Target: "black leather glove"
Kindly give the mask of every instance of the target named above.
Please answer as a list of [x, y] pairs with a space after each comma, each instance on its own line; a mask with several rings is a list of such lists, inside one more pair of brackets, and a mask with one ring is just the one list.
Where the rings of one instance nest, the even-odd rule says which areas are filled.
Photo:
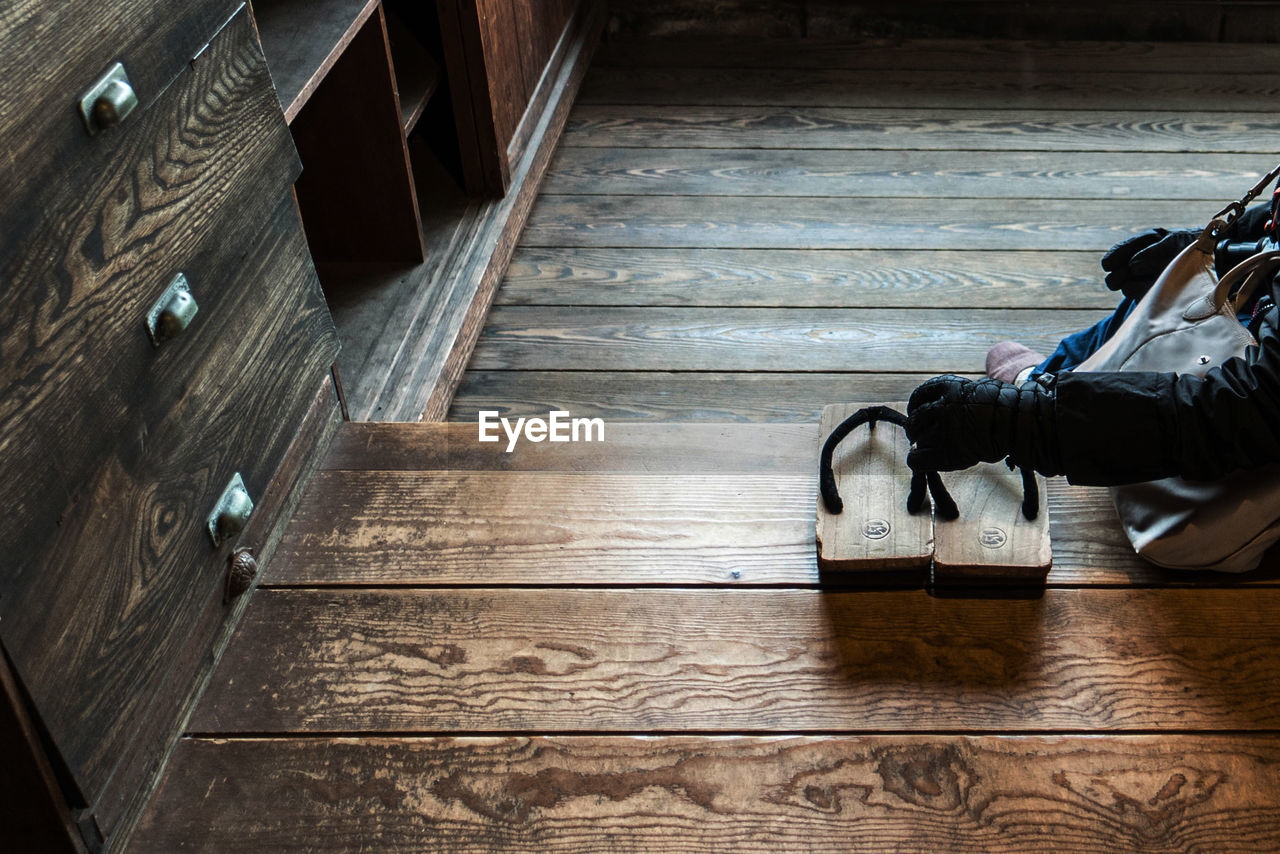
[[1195, 242], [1203, 229], [1186, 229], [1170, 230], [1155, 228], [1133, 236], [1113, 246], [1101, 259], [1101, 266], [1106, 271], [1105, 282], [1109, 289], [1123, 292], [1125, 296], [1139, 299], [1146, 293], [1163, 270], [1183, 249]]
[[1062, 473], [1056, 426], [1055, 400], [1052, 392], [1038, 383], [1028, 383], [1021, 387], [990, 378], [974, 381], [951, 375], [943, 375], [926, 381], [913, 392], [908, 403], [907, 435], [916, 446], [907, 455], [910, 467], [931, 471], [949, 471], [967, 468], [979, 462], [996, 462], [1007, 458], [1015, 465], [1032, 468], [1048, 476]]

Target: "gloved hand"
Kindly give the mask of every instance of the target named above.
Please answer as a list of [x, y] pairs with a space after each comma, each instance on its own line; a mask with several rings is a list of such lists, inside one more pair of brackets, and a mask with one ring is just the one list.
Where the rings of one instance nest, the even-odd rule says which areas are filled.
[[943, 375], [926, 381], [913, 392], [909, 400], [907, 434], [915, 446], [908, 454], [908, 463], [912, 468], [930, 471], [949, 471], [967, 468], [980, 462], [996, 462], [1007, 458], [1016, 465], [1033, 468], [1045, 475], [1056, 475], [1062, 472], [1057, 436], [1053, 393], [1038, 383], [1028, 383], [1021, 387], [989, 378], [974, 381], [951, 375]]
[[1167, 230], [1163, 228], [1154, 228], [1131, 237], [1113, 246], [1101, 259], [1101, 267], [1107, 272], [1105, 283], [1109, 289], [1121, 291], [1125, 296], [1140, 299], [1150, 288], [1161, 272], [1183, 249], [1195, 242], [1203, 229], [1187, 229]]

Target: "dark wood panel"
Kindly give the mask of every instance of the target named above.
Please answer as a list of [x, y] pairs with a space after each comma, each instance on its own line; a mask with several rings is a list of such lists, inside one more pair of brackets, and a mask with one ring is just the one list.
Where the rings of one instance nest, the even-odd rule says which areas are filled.
[[1068, 75], [1032, 71], [972, 72], [961, 75], [903, 74], [894, 70], [654, 68], [641, 70], [599, 67], [583, 82], [582, 103], [604, 104], [769, 105], [844, 107], [963, 107], [971, 109], [1033, 109], [1249, 111], [1280, 97], [1280, 82], [1239, 69], [1150, 74], [1143, 72], [1079, 71]]
[[1097, 311], [1067, 310], [1051, 311], [980, 309], [963, 312], [941, 309], [896, 310], [892, 309], [746, 309], [578, 307], [570, 311], [550, 306], [504, 306], [493, 309], [470, 362], [472, 370], [550, 370], [586, 367], [597, 370], [800, 371], [891, 371], [908, 369], [926, 373], [983, 371], [986, 350], [994, 343], [1012, 338], [1047, 354], [1064, 335], [1090, 326], [1100, 318]]
[[[0, 100], [0, 173], [5, 201], [0, 208], [0, 267], [10, 260], [10, 252], [38, 224], [33, 210], [53, 214], [58, 207], [78, 204], [83, 189], [121, 158], [127, 158], [132, 144], [122, 130], [139, 123], [154, 102], [236, 9], [242, 0], [179, 0], [166, 4], [162, 15], [146, 0], [123, 0], [108, 7], [91, 0], [66, 0], [52, 4], [43, 0], [15, 0], [0, 7], [0, 78], [6, 81]], [[75, 108], [78, 99], [116, 61], [123, 62], [141, 106], [120, 127], [89, 137]]]
[[17, 851], [47, 852], [51, 854], [81, 854], [85, 851], [80, 829], [74, 824], [71, 807], [57, 781], [48, 755], [40, 739], [35, 718], [2, 650], [0, 650], [0, 754], [4, 763], [4, 773], [0, 775], [0, 823], [3, 827], [6, 845]]
[[[291, 124], [304, 169], [295, 186], [312, 255], [320, 261], [380, 261], [413, 264], [424, 260], [422, 228], [382, 13], [379, 6], [355, 35], [326, 78]], [[337, 115], [349, 132], [334, 132]]]
[[[146, 741], [135, 742], [119, 764], [118, 779], [144, 781], [144, 785], [128, 788], [116, 785], [109, 792], [111, 799], [98, 805], [109, 823], [118, 825], [117, 838], [125, 839], [157, 780], [161, 762], [166, 761], [182, 733], [182, 725], [233, 632], [250, 597], [248, 591], [237, 600], [228, 604], [216, 595], [207, 598], [187, 631], [189, 639], [172, 670], [186, 679], [171, 686], [173, 692], [152, 708], [155, 728], [164, 738], [162, 751]], [[286, 451], [262, 492], [254, 495], [255, 507], [248, 525], [238, 538], [237, 547], [250, 548], [261, 566], [267, 566], [303, 489], [341, 418], [330, 376], [326, 375], [308, 409], [301, 411], [307, 397], [299, 393], [310, 378], [299, 378], [297, 388], [287, 389], [292, 399], [276, 401], [280, 428], [287, 432], [291, 425], [297, 425]]]
[[520, 26], [521, 12], [526, 0], [466, 0], [460, 7], [474, 5], [479, 24], [485, 74], [487, 106], [492, 112], [497, 147], [504, 155], [531, 95], [530, 79], [522, 65], [522, 53], [529, 51], [528, 62], [535, 62], [536, 47], [522, 42], [522, 36], [528, 38], [530, 34], [520, 32]]
[[1119, 153], [1115, 152], [1061, 153], [1049, 158], [1040, 152], [790, 151], [726, 149], [657, 149], [651, 150], [562, 147], [548, 172], [543, 193], [554, 194], [858, 197], [923, 197], [1093, 199], [1191, 199], [1221, 203], [1240, 196], [1275, 166], [1276, 155]]
[[1124, 4], [1103, 0], [1050, 0], [1033, 4], [1020, 3], [1015, 0], [929, 0], [904, 4], [852, 2], [848, 0], [806, 0], [808, 34], [817, 37], [841, 37], [866, 34], [906, 36], [920, 35], [1063, 40], [1216, 41], [1221, 39], [1222, 4], [1213, 0], [1173, 0], [1128, 0]]
[[889, 250], [797, 250], [546, 248], [527, 247], [516, 252], [494, 303], [498, 305], [728, 307], [935, 308], [1115, 308], [1118, 295], [1103, 286], [1099, 252], [984, 252]]
[[623, 40], [676, 37], [698, 40], [711, 38], [760, 37], [790, 39], [802, 36], [804, 28], [804, 0], [719, 0], [715, 3], [679, 0], [612, 0], [609, 5], [611, 14], [609, 24], [611, 37]]
[[547, 195], [538, 199], [521, 240], [523, 246], [683, 247], [817, 249], [860, 249], [1105, 250], [1120, 240], [1154, 225], [1181, 226], [1206, 223], [1220, 208], [1219, 202], [1009, 199], [997, 203], [968, 199], [828, 199], [756, 197], [748, 201], [709, 196], [676, 197]]
[[992, 71], [1027, 68], [1042, 72], [1094, 71], [1103, 68], [1116, 72], [1176, 72], [1216, 68], [1280, 72], [1280, 53], [1273, 45], [1247, 44], [1112, 41], [914, 38], [910, 39], [808, 37], [783, 47], [778, 40], [757, 38], [679, 40], [667, 38], [612, 40], [596, 60], [598, 66], [644, 67], [648, 66], [760, 68], [887, 69], [910, 72], [943, 71], [957, 72]]
[[251, 496], [261, 500], [337, 348], [334, 334], [290, 198], [240, 264], [229, 290], [234, 297], [216, 320], [218, 333], [176, 402], [144, 400], [132, 415], [118, 447], [102, 460], [58, 521], [56, 536], [26, 562], [25, 585], [5, 598], [4, 638], [17, 670], [106, 833], [159, 754], [226, 611], [222, 598], [229, 544], [213, 550], [204, 521], [233, 473], [241, 472]]
[[1187, 590], [1047, 590], [1040, 599], [941, 599], [920, 591], [827, 593], [809, 590], [685, 590], [259, 591], [190, 725], [193, 733], [668, 731], [934, 731], [1275, 730], [1280, 723], [1280, 684], [1272, 678], [1280, 661], [1280, 590], [1200, 589]]
[[440, 69], [428, 49], [405, 23], [401, 17], [384, 7], [388, 36], [388, 43], [393, 60], [397, 93], [404, 132], [408, 135], [416, 125], [439, 83]]
[[1058, 151], [1267, 152], [1280, 125], [1272, 114], [1257, 111], [1260, 105], [1228, 114], [1187, 111], [1015, 110], [1006, 106], [981, 110], [955, 109], [955, 103], [938, 109], [894, 109], [734, 106], [599, 105], [583, 104], [576, 108], [566, 130], [565, 145], [580, 146], [660, 148], [673, 147], [820, 149]]
[[[83, 188], [74, 209], [44, 215], [33, 237], [4, 275], [7, 285], [0, 297], [0, 449], [7, 481], [18, 496], [0, 521], [0, 540], [14, 556], [0, 575], [0, 611], [6, 628], [15, 617], [15, 595], [42, 572], [30, 550], [55, 534], [94, 466], [115, 447], [125, 425], [146, 407], [156, 421], [187, 392], [206, 352], [224, 334], [229, 307], [245, 295], [235, 293], [235, 276], [245, 250], [297, 174], [297, 159], [246, 14], [242, 14], [142, 120], [120, 132], [120, 162]], [[181, 270], [187, 271], [200, 311], [185, 334], [154, 350], [143, 323], [148, 309]]]
[[253, 8], [262, 43], [287, 120], [293, 120], [379, 5], [376, 0], [254, 0]]
[[443, 420], [488, 310], [534, 202], [540, 183], [595, 48], [605, 14], [599, 3], [591, 2], [580, 7], [551, 64], [559, 69], [558, 75], [542, 82], [551, 89], [522, 158], [515, 166], [512, 188], [503, 199], [483, 204], [456, 244], [458, 254], [446, 269], [445, 280], [453, 286], [436, 290], [437, 299], [416, 316], [410, 346], [402, 347], [376, 406], [376, 418], [390, 420]]
[[353, 850], [357, 839], [386, 852], [662, 852], [892, 851], [907, 854], [1096, 852], [1100, 854], [1170, 851], [1248, 854], [1280, 848], [1280, 811], [1268, 793], [1280, 789], [1280, 750], [1271, 736], [1140, 736], [1004, 737], [884, 735], [856, 737], [573, 737], [340, 740], [336, 739], [185, 740], [170, 772], [131, 851], [166, 853], [175, 850], [222, 852]]
[[899, 365], [897, 371], [869, 373], [789, 373], [554, 370], [550, 371], [498, 371], [468, 370], [448, 414], [451, 420], [476, 422], [479, 409], [496, 410], [507, 416], [545, 416], [550, 409], [567, 409], [578, 417], [601, 417], [610, 422], [817, 422], [823, 406], [834, 401], [873, 403], [906, 399], [927, 375], [901, 371], [913, 365]]

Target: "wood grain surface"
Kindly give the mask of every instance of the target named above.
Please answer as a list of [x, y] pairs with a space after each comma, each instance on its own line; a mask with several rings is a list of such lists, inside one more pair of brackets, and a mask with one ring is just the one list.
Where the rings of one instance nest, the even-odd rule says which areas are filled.
[[[858, 427], [844, 437], [831, 456], [831, 469], [842, 505], [839, 513], [826, 505], [821, 495], [815, 500], [817, 564], [821, 572], [839, 572], [841, 581], [864, 578], [870, 585], [904, 577], [918, 584], [926, 576], [934, 551], [934, 521], [929, 500], [915, 514], [907, 511], [907, 498], [911, 488], [912, 475], [905, 462], [911, 444], [902, 427], [883, 423]], [[818, 457], [833, 431], [845, 420], [862, 408], [857, 404], [832, 404], [823, 408], [813, 453]], [[903, 411], [901, 404], [895, 404], [896, 411]]]
[[704, 68], [695, 66], [675, 69], [653, 68], [641, 70], [602, 67], [594, 69], [582, 86], [583, 104], [747, 105], [897, 108], [955, 107], [958, 103], [972, 109], [1191, 110], [1209, 112], [1256, 111], [1260, 104], [1273, 103], [1280, 94], [1280, 83], [1242, 69], [1161, 73], [1155, 87], [1150, 73], [1084, 69], [1068, 75], [1031, 70], [975, 71], [962, 74], [903, 74], [895, 70]]
[[1108, 41], [1040, 41], [1019, 39], [855, 38], [807, 37], [792, 50], [780, 50], [777, 39], [743, 37], [688, 39], [664, 38], [611, 40], [600, 53], [595, 66], [648, 67], [685, 67], [861, 69], [958, 72], [993, 71], [1027, 68], [1040, 72], [1070, 73], [1105, 69], [1118, 72], [1176, 72], [1215, 67], [1246, 67], [1259, 71], [1280, 72], [1280, 54], [1269, 44]]
[[[821, 579], [814, 559], [811, 526], [816, 498], [816, 430], [812, 421], [803, 425], [609, 424], [605, 442], [555, 445], [523, 442], [509, 455], [502, 445], [478, 443], [476, 424], [345, 426], [286, 534], [263, 582], [286, 587], [368, 583], [381, 585], [578, 584], [817, 585]], [[1147, 565], [1132, 554], [1106, 490], [1075, 487], [1055, 478], [1045, 485], [1055, 552], [1050, 585], [1273, 584], [1280, 566], [1273, 555], [1259, 571], [1240, 576], [1170, 572]]]
[[954, 197], [973, 198], [1188, 199], [1224, 203], [1255, 183], [1276, 164], [1276, 154], [1167, 154], [1148, 152], [1066, 152], [1047, 159], [1043, 152], [967, 152], [960, 158], [954, 152], [795, 150], [783, 154], [773, 149], [722, 149], [562, 147], [548, 172], [543, 192], [549, 194], [805, 196], [811, 198], [838, 197]]
[[524, 247], [516, 252], [495, 300], [495, 305], [746, 307], [913, 308], [925, 305], [941, 308], [1067, 308], [1114, 309], [1119, 295], [1103, 286], [1098, 252], [1037, 251], [989, 252], [894, 250], [784, 250]]
[[486, 589], [468, 590], [259, 590], [189, 726], [191, 733], [302, 733], [619, 732], [980, 731], [984, 732], [1262, 730], [1280, 729], [1280, 683], [1270, 677], [1280, 665], [1280, 593], [1274, 589], [1048, 589], [1037, 599], [947, 599], [916, 591]]
[[[65, 0], [53, 4], [39, 0], [15, 0], [0, 7], [0, 76], [6, 81], [0, 103], [0, 183], [4, 190], [4, 203], [0, 208], [0, 268], [10, 260], [10, 253], [41, 219], [32, 212], [51, 212], [76, 201], [95, 177], [129, 153], [124, 131], [144, 118], [162, 93], [241, 4], [239, 0], [176, 0], [166, 4], [162, 15], [146, 0], [124, 0], [106, 7], [92, 0]], [[117, 60], [123, 63], [140, 105], [119, 127], [90, 137], [76, 108], [80, 96]]]
[[582, 104], [575, 109], [565, 132], [566, 146], [657, 148], [759, 148], [792, 150], [823, 149], [1041, 151], [1234, 152], [1264, 154], [1278, 126], [1275, 117], [1255, 105], [1227, 113], [1197, 111], [1188, 107], [1165, 110], [1095, 110], [1011, 109], [1008, 105], [972, 110], [957, 102], [933, 108], [849, 108], [743, 105], [628, 105]]
[[607, 370], [469, 370], [449, 412], [450, 420], [475, 422], [480, 409], [496, 410], [507, 416], [544, 416], [552, 408], [568, 409], [577, 417], [601, 417], [614, 422], [698, 422], [781, 423], [816, 422], [823, 407], [835, 396], [843, 400], [874, 404], [905, 399], [929, 375], [904, 371], [915, 365], [899, 365], [897, 370], [868, 373], [815, 372], [811, 373]]
[[1051, 520], [1045, 488], [1046, 479], [1034, 474], [1038, 491], [1037, 516], [1028, 520], [1022, 512], [1024, 497], [1021, 471], [1008, 469], [1003, 463], [983, 463], [961, 472], [946, 473], [945, 482], [960, 511], [959, 519], [934, 522], [933, 581], [937, 585], [979, 584], [985, 581], [998, 582], [1041, 583], [1053, 563], [1050, 534]]
[[986, 203], [965, 199], [893, 199], [754, 197], [748, 201], [704, 196], [678, 197], [550, 195], [541, 197], [531, 214], [520, 245], [540, 247], [667, 247], [817, 249], [1095, 250], [1100, 253], [1119, 241], [1155, 225], [1184, 226], [1206, 223], [1222, 206], [1204, 201], [1070, 200], [1012, 199]]
[[384, 852], [653, 852], [895, 851], [904, 854], [1002, 854], [1098, 852], [1102, 854], [1255, 854], [1280, 847], [1280, 812], [1271, 793], [1280, 788], [1280, 750], [1272, 736], [894, 736], [849, 737], [602, 737], [186, 740], [174, 759], [187, 773], [169, 777], [131, 852], [357, 851], [374, 842]]
[[58, 521], [57, 531], [22, 563], [24, 584], [4, 598], [4, 645], [62, 755], [106, 831], [161, 757], [161, 749], [227, 612], [222, 596], [230, 543], [212, 549], [205, 520], [233, 473], [241, 472], [251, 496], [261, 500], [313, 396], [308, 387], [319, 381], [337, 350], [335, 337], [290, 198], [286, 199], [244, 259], [228, 289], [235, 299], [209, 327], [216, 333], [177, 400], [146, 401], [131, 416], [114, 451], [98, 462]]
[[880, 309], [577, 308], [570, 313], [557, 307], [504, 306], [493, 309], [470, 362], [472, 370], [550, 370], [588, 367], [595, 370], [806, 371], [859, 371], [982, 372], [986, 350], [994, 343], [1014, 337], [1033, 349], [1050, 353], [1061, 337], [1097, 321], [1098, 311], [1065, 310], [1053, 311], [979, 309], [960, 311], [923, 308], [907, 311]]
[[[8, 626], [17, 590], [43, 571], [29, 553], [54, 533], [96, 465], [120, 443], [122, 432], [144, 410], [154, 425], [185, 394], [201, 369], [202, 353], [218, 341], [228, 302], [245, 297], [235, 289], [237, 265], [297, 173], [297, 160], [247, 15], [241, 14], [195, 65], [139, 122], [119, 128], [119, 161], [82, 189], [74, 207], [41, 217], [38, 229], [3, 274], [7, 285], [0, 294], [0, 450], [16, 498], [0, 520], [0, 538], [14, 557], [0, 574], [0, 612]], [[179, 270], [186, 270], [200, 310], [187, 333], [157, 350], [149, 343], [143, 321], [149, 308]]]

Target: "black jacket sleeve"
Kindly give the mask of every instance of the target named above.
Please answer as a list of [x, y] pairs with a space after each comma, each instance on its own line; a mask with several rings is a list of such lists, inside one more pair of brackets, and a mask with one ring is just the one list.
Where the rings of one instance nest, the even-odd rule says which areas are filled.
[[1280, 462], [1280, 335], [1272, 322], [1263, 325], [1258, 347], [1211, 370], [1204, 378], [1170, 373], [1064, 373], [1056, 380], [1055, 413], [1063, 473], [1074, 483], [1093, 485], [1118, 485], [1178, 475], [1191, 480], [1213, 480], [1237, 469]]

